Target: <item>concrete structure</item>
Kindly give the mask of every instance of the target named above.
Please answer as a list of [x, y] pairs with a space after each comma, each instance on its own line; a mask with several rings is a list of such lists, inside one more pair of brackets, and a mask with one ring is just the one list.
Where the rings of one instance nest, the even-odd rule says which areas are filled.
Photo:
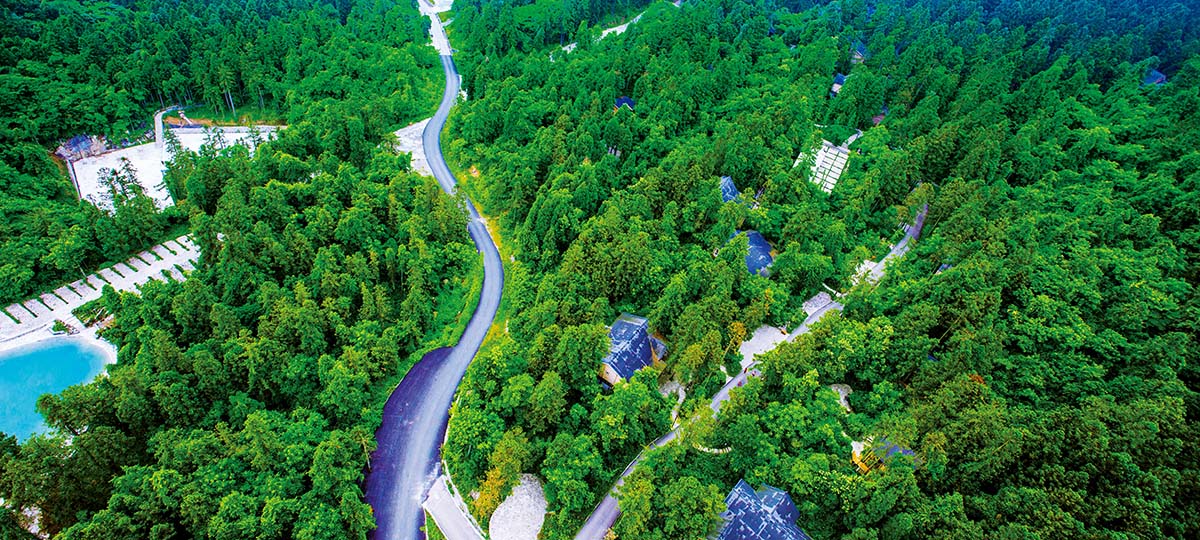
[[919, 235], [928, 209], [927, 203], [916, 217], [913, 224], [905, 225], [904, 229], [906, 233], [905, 237], [899, 242], [891, 247], [888, 254], [879, 262], [875, 262], [868, 260], [862, 262], [851, 280], [854, 285], [865, 282], [874, 286], [884, 275], [886, 262], [902, 256], [909, 248], [910, 239]]
[[109, 284], [119, 291], [134, 291], [151, 280], [165, 281], [171, 279], [182, 282], [200, 255], [200, 250], [186, 235], [173, 240], [165, 242], [113, 266], [28, 300], [8, 306], [0, 316], [0, 350], [23, 343], [22, 337], [51, 327], [55, 320], [75, 321], [73, 310], [101, 296], [102, 287]]
[[452, 493], [447, 476], [443, 474], [439, 476], [430, 489], [428, 496], [422, 504], [423, 508], [431, 514], [437, 526], [447, 538], [458, 540], [483, 540], [483, 536], [478, 525], [469, 516], [461, 496]]
[[848, 161], [849, 153], [847, 148], [836, 146], [828, 141], [822, 141], [822, 145], [817, 151], [810, 180], [827, 193], [831, 193], [845, 168]]
[[[838, 146], [827, 140], [823, 140], [821, 146], [816, 150], [815, 157], [811, 171], [810, 180], [827, 193], [831, 193], [841, 176], [847, 164], [850, 152], [849, 146], [861, 136], [863, 132], [859, 131], [854, 135], [848, 138], [842, 145]], [[799, 166], [806, 158], [808, 154], [802, 151], [795, 160], [793, 167]]]
[[[771, 327], [764, 327], [755, 332], [757, 338], [759, 331], [765, 330], [781, 337], [777, 340], [759, 340], [750, 347], [751, 342], [745, 342], [739, 352], [751, 358], [749, 364], [743, 363], [743, 371], [728, 380], [709, 402], [711, 410], [718, 414], [722, 404], [728, 400], [732, 389], [743, 386], [749, 378], [761, 376], [755, 358], [758, 354], [771, 350], [780, 342], [794, 340], [804, 334], [826, 314], [831, 311], [839, 311], [844, 308], [839, 302], [832, 301], [810, 312], [807, 306], [818, 301], [826, 293], [821, 293], [806, 303], [807, 319], [791, 332], [784, 334]], [[655, 441], [626, 467], [611, 490], [598, 504], [573, 540], [602, 540], [621, 513], [617, 502], [615, 493], [649, 451], [667, 444], [677, 437], [686, 424], [681, 424]], [[927, 206], [917, 217], [916, 223], [905, 226], [905, 237], [880, 264], [884, 265], [906, 253], [911, 240], [919, 237], [927, 210]]]

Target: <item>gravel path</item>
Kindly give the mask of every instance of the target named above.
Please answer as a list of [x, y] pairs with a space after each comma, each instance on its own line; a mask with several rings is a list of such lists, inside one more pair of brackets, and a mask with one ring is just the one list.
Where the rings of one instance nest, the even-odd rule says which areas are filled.
[[[642, 12], [625, 23], [602, 30], [600, 35], [597, 39], [597, 41], [602, 39], [611, 34], [620, 34], [627, 30], [628, 26], [639, 21], [644, 13]], [[573, 42], [561, 47], [562, 51], [569, 53], [573, 51], [578, 46], [577, 42]]]

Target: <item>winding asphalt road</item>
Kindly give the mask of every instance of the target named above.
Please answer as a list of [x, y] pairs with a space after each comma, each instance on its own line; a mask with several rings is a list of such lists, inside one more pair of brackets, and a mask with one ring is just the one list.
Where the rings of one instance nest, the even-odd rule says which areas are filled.
[[[469, 234], [483, 257], [485, 275], [478, 305], [457, 345], [449, 349], [438, 349], [427, 354], [405, 377], [394, 391], [385, 406], [382, 425], [376, 433], [378, 447], [371, 457], [372, 468], [365, 480], [365, 498], [374, 511], [377, 527], [369, 537], [378, 540], [404, 540], [425, 538], [420, 529], [424, 519], [421, 503], [438, 474], [440, 449], [448, 419], [448, 413], [458, 384], [481, 345], [495, 317], [500, 301], [504, 278], [500, 255], [474, 205], [468, 200]], [[446, 78], [445, 90], [440, 106], [423, 133], [423, 145], [430, 166], [442, 189], [448, 193], [454, 193], [457, 181], [446, 165], [440, 146], [440, 134], [459, 91], [459, 77], [451, 56], [443, 55], [441, 59]]]

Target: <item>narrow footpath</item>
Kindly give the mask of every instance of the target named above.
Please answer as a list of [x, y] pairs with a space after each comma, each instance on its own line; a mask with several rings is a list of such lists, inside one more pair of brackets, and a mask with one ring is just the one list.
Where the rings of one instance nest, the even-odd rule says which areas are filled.
[[[402, 540], [426, 538], [421, 528], [425, 521], [422, 503], [439, 476], [439, 455], [455, 391], [468, 366], [480, 347], [495, 317], [500, 301], [504, 278], [500, 255], [473, 203], [468, 200], [469, 232], [484, 261], [484, 277], [479, 303], [457, 345], [448, 349], [439, 349], [429, 353], [409, 372], [393, 392], [384, 409], [382, 425], [376, 433], [378, 447], [371, 457], [371, 466], [365, 481], [365, 497], [373, 509], [377, 526], [370, 536], [375, 539]], [[446, 80], [443, 98], [436, 113], [426, 126], [422, 139], [429, 166], [440, 185], [448, 193], [455, 193], [456, 179], [446, 165], [440, 143], [440, 135], [460, 89], [460, 80], [436, 12], [448, 10], [449, 2], [433, 6], [420, 0], [421, 12], [430, 16], [433, 44], [438, 49]]]

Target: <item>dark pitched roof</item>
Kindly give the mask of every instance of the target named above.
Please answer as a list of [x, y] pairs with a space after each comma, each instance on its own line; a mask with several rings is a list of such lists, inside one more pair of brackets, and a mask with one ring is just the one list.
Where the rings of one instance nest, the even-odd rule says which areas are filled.
[[836, 73], [833, 79], [833, 84], [830, 89], [830, 98], [836, 98], [842, 87], [846, 83], [847, 76], [840, 73]]
[[756, 492], [744, 480], [740, 480], [726, 497], [727, 511], [720, 516], [726, 521], [716, 536], [717, 540], [811, 540], [811, 538], [794, 524], [798, 512], [787, 493], [768, 485]]
[[75, 152], [80, 152], [87, 149], [91, 144], [91, 138], [85, 135], [76, 135], [64, 143], [63, 146], [70, 151]]
[[661, 357], [665, 350], [665, 345], [649, 335], [648, 330], [648, 323], [646, 319], [623, 312], [614, 322], [610, 328], [609, 335], [611, 341], [610, 352], [602, 361], [607, 364], [623, 379], [628, 379], [638, 370], [650, 365], [652, 361], [652, 350]]
[[869, 51], [864, 43], [860, 40], [855, 40], [853, 46], [855, 54], [862, 58], [866, 59], [870, 55]]
[[898, 454], [900, 454], [911, 457], [915, 457], [915, 452], [912, 450], [898, 445], [885, 438], [881, 437], [875, 446], [882, 452], [876, 452], [882, 459], [886, 460]]
[[873, 125], [879, 125], [886, 117], [890, 112], [889, 108], [886, 104], [881, 107], [880, 113], [876, 115], [872, 118]]
[[773, 259], [771, 255], [771, 246], [759, 232], [752, 230], [744, 232], [748, 239], [748, 253], [745, 259], [748, 271], [753, 274], [768, 276], [768, 267], [773, 263]]
[[720, 189], [723, 202], [730, 202], [736, 199], [740, 194], [738, 189], [730, 176], [722, 176], [720, 179]]
[[617, 110], [623, 106], [627, 107], [631, 110], [634, 110], [636, 103], [634, 99], [630, 97], [626, 96], [621, 96], [615, 100], [615, 104], [614, 106]]
[[786, 491], [765, 484], [757, 493], [762, 503], [763, 507], [780, 516], [785, 522], [792, 523], [799, 517], [799, 513], [789, 495]]
[[1166, 83], [1167, 79], [1166, 75], [1155, 69], [1151, 69], [1144, 79], [1143, 84], [1148, 85], [1160, 85]]

